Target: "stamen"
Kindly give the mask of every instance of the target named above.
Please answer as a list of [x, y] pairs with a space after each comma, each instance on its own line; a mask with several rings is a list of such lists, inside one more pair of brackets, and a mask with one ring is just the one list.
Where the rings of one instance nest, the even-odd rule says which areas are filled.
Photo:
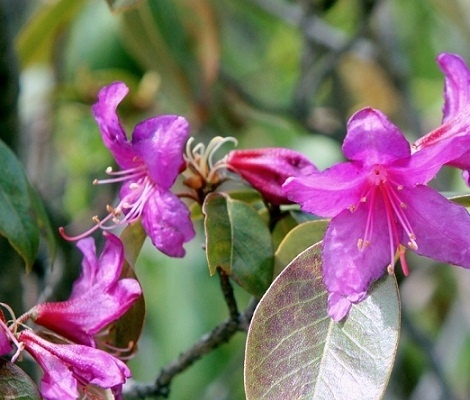
[[[412, 250], [417, 250], [418, 246], [416, 242], [416, 238], [410, 223], [406, 215], [403, 210], [407, 208], [406, 204], [402, 202], [397, 193], [394, 192], [388, 185], [384, 185], [384, 188], [388, 197], [392, 201], [390, 202], [398, 220], [408, 236], [410, 240], [408, 244]], [[399, 204], [399, 206], [396, 205]]]
[[10, 306], [4, 303], [0, 303], [0, 305], [7, 309], [13, 322], [12, 326], [8, 327], [1, 317], [0, 320], [0, 326], [5, 334], [8, 338], [15, 346], [17, 350], [13, 355], [11, 359], [12, 364], [13, 362], [14, 364], [21, 354], [24, 349], [24, 344], [19, 342], [18, 341], [15, 335], [18, 325], [15, 315], [13, 311]]
[[361, 198], [367, 198], [368, 195], [370, 195], [370, 201], [368, 204], [368, 211], [365, 229], [363, 239], [361, 239], [361, 245], [360, 249], [361, 251], [365, 248], [370, 245], [373, 232], [373, 209], [375, 204], [376, 192], [374, 186], [366, 195]]
[[211, 139], [211, 140], [206, 147], [203, 143], [199, 143], [191, 149], [191, 146], [194, 141], [193, 137], [189, 138], [186, 144], [186, 154], [184, 154], [184, 158], [191, 170], [202, 177], [206, 182], [213, 182], [218, 171], [223, 168], [226, 168], [226, 162], [224, 158], [214, 163], [214, 156], [224, 143], [232, 142], [236, 146], [238, 143], [236, 139], [232, 137], [222, 137], [218, 136]]
[[395, 262], [395, 252], [396, 246], [398, 246], [400, 242], [397, 229], [396, 223], [393, 217], [393, 206], [390, 201], [390, 197], [388, 196], [387, 185], [380, 185], [381, 193], [382, 191], [382, 196], [384, 201], [387, 218], [388, 232], [390, 240], [390, 259], [391, 261], [389, 265], [392, 269]]
[[407, 277], [409, 273], [409, 269], [406, 261], [405, 254], [406, 249], [404, 246], [400, 245], [398, 250], [400, 261], [402, 268], [403, 274]]

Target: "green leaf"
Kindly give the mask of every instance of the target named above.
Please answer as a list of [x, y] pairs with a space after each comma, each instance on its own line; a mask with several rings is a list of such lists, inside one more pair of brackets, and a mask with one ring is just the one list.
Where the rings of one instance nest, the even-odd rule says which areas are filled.
[[41, 398], [38, 388], [29, 376], [20, 368], [16, 365], [4, 359], [0, 359], [0, 398], [3, 399], [28, 400], [40, 400]]
[[42, 204], [38, 196], [30, 184], [22, 167], [14, 154], [4, 143], [0, 141], [0, 170], [3, 172], [0, 175], [0, 234], [8, 239], [13, 248], [18, 252], [25, 261], [27, 270], [30, 270], [35, 260], [39, 244], [39, 236], [40, 230], [45, 233], [50, 248], [52, 248], [54, 243], [52, 230]]
[[329, 220], [316, 220], [303, 223], [290, 230], [278, 247], [275, 253], [274, 276], [276, 276], [299, 254], [309, 247], [318, 242], [322, 241], [329, 222]]
[[465, 207], [470, 207], [470, 194], [447, 194], [443, 193], [449, 200], [461, 205]]
[[74, 17], [85, 3], [85, 0], [77, 0], [73, 1], [67, 0], [57, 0], [59, 1], [48, 2], [43, 6], [38, 8], [36, 12], [31, 19], [20, 32], [16, 41], [16, 45], [20, 60], [23, 67], [35, 62], [48, 62], [52, 56], [55, 47], [54, 44], [55, 39], [60, 35], [61, 31]]
[[125, 11], [129, 9], [138, 5], [143, 1], [141, 0], [106, 0], [110, 8], [113, 12], [120, 12]]
[[272, 281], [273, 263], [273, 249], [269, 230], [257, 212], [250, 206], [240, 201], [231, 198], [227, 195], [222, 193], [212, 193], [207, 196], [203, 206], [203, 212], [205, 216], [206, 252], [209, 268], [211, 275], [215, 274], [217, 268], [221, 268], [248, 292], [260, 298]]
[[353, 306], [347, 318], [336, 324], [327, 314], [327, 292], [321, 275], [321, 245], [316, 244], [302, 253], [279, 275], [261, 300], [255, 312], [248, 334], [245, 361], [245, 387], [247, 400], [278, 399], [372, 400], [382, 398], [393, 366], [398, 344], [400, 321], [400, 312], [398, 290], [395, 278], [387, 275], [373, 285], [367, 298], [357, 305]]

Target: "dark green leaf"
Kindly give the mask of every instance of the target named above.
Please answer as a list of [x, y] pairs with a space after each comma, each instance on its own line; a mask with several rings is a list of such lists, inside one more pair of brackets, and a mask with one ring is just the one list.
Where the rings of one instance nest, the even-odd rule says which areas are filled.
[[41, 398], [38, 388], [29, 376], [20, 368], [16, 365], [3, 359], [0, 359], [0, 399], [31, 400], [40, 400]]
[[260, 298], [271, 282], [273, 267], [273, 251], [270, 232], [259, 214], [250, 206], [240, 201], [232, 199], [228, 195], [220, 193], [212, 193], [206, 197], [203, 207], [205, 218], [206, 244], [206, 253], [211, 276], [215, 273], [217, 268], [221, 268], [248, 292]]
[[368, 297], [357, 305], [353, 306], [347, 318], [336, 324], [327, 314], [327, 293], [321, 276], [321, 245], [316, 244], [299, 255], [275, 280], [256, 309], [248, 334], [245, 363], [245, 387], [248, 400], [277, 399], [373, 400], [382, 398], [393, 366], [398, 343], [400, 323], [400, 311], [398, 293], [395, 277], [388, 275], [374, 284]]
[[30, 184], [27, 178], [22, 166], [18, 161], [13, 153], [4, 143], [0, 141], [0, 170], [3, 172], [0, 175], [0, 234], [6, 237], [11, 245], [21, 256], [25, 260], [27, 271], [31, 268], [35, 260], [39, 243], [39, 236], [40, 230], [45, 234], [51, 249], [53, 246], [53, 234], [41, 201]]

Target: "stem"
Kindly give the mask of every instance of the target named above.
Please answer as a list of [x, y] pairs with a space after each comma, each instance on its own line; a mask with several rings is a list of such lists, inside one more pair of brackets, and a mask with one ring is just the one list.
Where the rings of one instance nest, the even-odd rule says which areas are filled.
[[241, 314], [237, 312], [236, 319], [232, 316], [227, 320], [219, 324], [211, 331], [204, 335], [187, 350], [176, 359], [163, 368], [154, 383], [131, 383], [124, 387], [124, 395], [126, 399], [143, 399], [147, 397], [157, 398], [160, 397], [167, 398], [170, 392], [170, 388], [173, 378], [191, 366], [194, 362], [220, 345], [229, 341], [235, 333], [241, 331], [246, 332], [258, 302], [254, 299]]

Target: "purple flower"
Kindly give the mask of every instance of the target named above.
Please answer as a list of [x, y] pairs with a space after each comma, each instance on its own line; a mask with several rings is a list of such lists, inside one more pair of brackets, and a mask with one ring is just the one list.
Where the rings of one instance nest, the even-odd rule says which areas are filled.
[[[122, 182], [119, 204], [115, 207], [108, 206], [108, 216], [101, 221], [96, 220], [98, 228], [109, 229], [118, 225], [130, 223], [140, 218], [143, 226], [155, 247], [169, 256], [182, 257], [186, 253], [182, 245], [193, 238], [195, 234], [187, 206], [170, 190], [184, 165], [183, 148], [189, 133], [188, 122], [182, 117], [174, 115], [165, 115], [145, 120], [135, 126], [131, 141], [129, 141], [115, 110], [128, 92], [127, 86], [121, 82], [116, 82], [101, 89], [98, 96], [98, 101], [92, 108], [96, 120], [100, 128], [103, 142], [113, 155], [121, 171], [114, 172], [109, 168], [107, 172], [114, 178], [95, 182], [97, 184], [115, 182]], [[64, 237], [71, 240], [87, 236], [97, 227], [75, 238], [69, 237], [61, 231]], [[110, 221], [114, 223], [110, 226], [105, 224]]]
[[95, 335], [106, 326], [123, 315], [142, 294], [138, 281], [130, 278], [120, 279], [122, 269], [124, 261], [124, 253], [123, 246], [119, 238], [112, 234], [106, 232], [106, 241], [102, 253], [98, 259], [94, 241], [91, 237], [80, 240], [77, 245], [84, 255], [81, 275], [74, 284], [70, 297], [67, 301], [42, 303], [35, 306], [30, 313], [33, 320], [37, 323], [75, 342], [95, 347]]
[[441, 126], [416, 141], [413, 146], [417, 151], [424, 151], [428, 148], [437, 145], [455, 147], [454, 141], [463, 141], [465, 151], [461, 152], [455, 150], [453, 157], [447, 164], [464, 170], [463, 176], [467, 183], [470, 184], [470, 75], [470, 71], [463, 59], [458, 55], [447, 53], [442, 53], [437, 58], [437, 63], [445, 75], [444, 95], [445, 101], [443, 109], [443, 120]]
[[425, 152], [410, 153], [410, 145], [400, 131], [379, 111], [367, 108], [356, 113], [348, 123], [348, 130], [342, 149], [349, 162], [337, 164], [322, 172], [314, 173], [306, 177], [289, 178], [284, 185], [284, 189], [289, 198], [301, 204], [304, 210], [325, 217], [332, 217], [323, 242], [323, 276], [328, 292], [328, 312], [336, 322], [348, 314], [351, 304], [363, 300], [371, 283], [381, 277], [387, 268], [391, 274], [393, 270], [395, 254], [398, 250], [404, 274], [408, 273], [404, 252], [406, 248], [437, 260], [470, 268], [470, 217], [466, 209], [449, 201], [434, 190], [425, 185], [451, 157], [452, 149], [438, 146]]
[[307, 175], [318, 170], [303, 154], [284, 148], [259, 148], [261, 149], [239, 150], [234, 150], [229, 153], [225, 161], [227, 168], [238, 174], [260, 192], [267, 201], [275, 205], [286, 204], [292, 203], [282, 191], [282, 185], [288, 177]]
[[18, 336], [18, 340], [40, 365], [44, 372], [40, 387], [41, 394], [47, 400], [71, 400], [78, 399], [81, 392], [96, 391], [87, 385], [93, 385], [105, 389], [111, 389], [119, 395], [121, 386], [131, 375], [130, 371], [124, 363], [111, 355], [99, 349], [77, 344], [58, 344], [52, 343], [40, 337], [30, 330], [25, 329]]

